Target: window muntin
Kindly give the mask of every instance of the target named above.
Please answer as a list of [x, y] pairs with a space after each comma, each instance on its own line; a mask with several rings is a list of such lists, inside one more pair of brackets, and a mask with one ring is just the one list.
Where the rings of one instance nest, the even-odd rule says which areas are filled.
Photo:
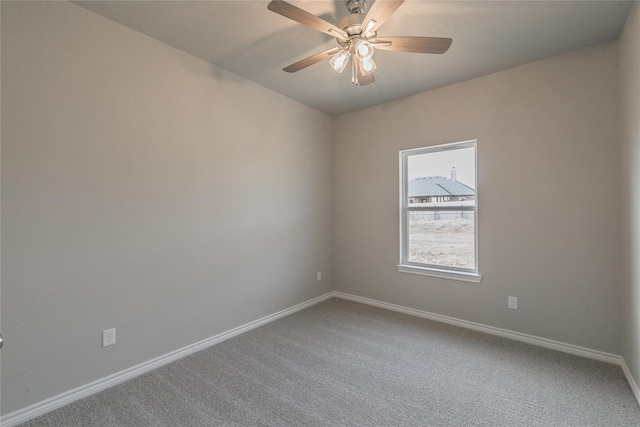
[[476, 160], [476, 140], [400, 151], [400, 260], [399, 271], [475, 281], [479, 281], [477, 254], [477, 209]]

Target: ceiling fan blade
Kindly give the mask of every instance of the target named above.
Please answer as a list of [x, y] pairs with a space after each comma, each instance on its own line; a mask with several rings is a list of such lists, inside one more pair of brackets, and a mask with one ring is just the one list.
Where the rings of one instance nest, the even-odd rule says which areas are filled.
[[357, 85], [361, 86], [365, 86], [369, 84], [374, 83], [375, 81], [374, 73], [372, 72], [366, 75], [363, 75], [360, 69], [358, 57], [354, 55], [353, 57], [354, 63], [354, 67], [356, 71], [357, 79]]
[[393, 12], [403, 4], [404, 0], [376, 0], [371, 7], [362, 24], [363, 29], [370, 25], [370, 21], [375, 21], [369, 29], [368, 32], [372, 32], [382, 25]]
[[321, 61], [330, 57], [334, 54], [338, 52], [340, 49], [336, 47], [320, 53], [314, 55], [297, 62], [283, 69], [283, 71], [291, 73], [296, 72], [300, 70], [315, 64]]
[[376, 50], [384, 50], [408, 52], [422, 53], [441, 54], [445, 53], [448, 50], [452, 43], [452, 38], [423, 37], [398, 36], [390, 37], [378, 38], [374, 44]]
[[336, 37], [348, 38], [348, 35], [341, 29], [318, 17], [283, 0], [273, 0], [268, 5], [268, 9], [283, 16], [327, 34]]

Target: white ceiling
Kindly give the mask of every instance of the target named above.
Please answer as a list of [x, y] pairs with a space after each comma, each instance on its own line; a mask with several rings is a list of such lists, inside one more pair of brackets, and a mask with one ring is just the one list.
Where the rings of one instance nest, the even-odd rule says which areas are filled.
[[[392, 35], [447, 37], [454, 39], [451, 48], [443, 55], [436, 55], [383, 51], [377, 51], [374, 57], [378, 66], [375, 83], [362, 87], [352, 86], [349, 71], [339, 75], [324, 61], [292, 74], [281, 71], [284, 67], [321, 51], [337, 46], [335, 39], [267, 10], [268, 1], [231, 0], [227, 1], [74, 1], [78, 5], [198, 57], [277, 92], [331, 115], [346, 113], [577, 49], [616, 39], [620, 33], [632, 2], [598, 1], [444, 1], [407, 0], [378, 31], [379, 37]], [[348, 13], [345, 1], [308, 1], [292, 0], [291, 3], [335, 24], [342, 17]], [[367, 11], [374, 2], [368, 0]]]

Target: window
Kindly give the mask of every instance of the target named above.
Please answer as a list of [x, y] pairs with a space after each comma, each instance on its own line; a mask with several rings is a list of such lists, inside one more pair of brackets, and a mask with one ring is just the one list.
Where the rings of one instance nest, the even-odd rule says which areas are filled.
[[400, 272], [427, 275], [444, 278], [475, 282], [479, 282], [481, 278], [478, 272], [477, 213], [478, 199], [476, 177], [476, 140], [400, 151], [400, 263], [397, 267]]

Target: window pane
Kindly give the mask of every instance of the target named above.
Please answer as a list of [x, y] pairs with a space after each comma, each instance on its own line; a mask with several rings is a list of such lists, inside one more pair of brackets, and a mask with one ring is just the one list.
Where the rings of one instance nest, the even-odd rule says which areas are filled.
[[475, 200], [476, 177], [475, 166], [475, 147], [464, 148], [411, 155], [407, 160], [407, 196], [409, 204], [419, 204], [423, 206], [434, 206], [445, 203], [463, 202], [467, 205], [473, 205]]
[[409, 252], [407, 258], [409, 262], [470, 269], [475, 269], [475, 249], [474, 228], [475, 220], [473, 211], [409, 211], [408, 216], [408, 236]]
[[399, 271], [427, 275], [431, 274], [438, 277], [455, 278], [456, 273], [461, 273], [461, 280], [467, 280], [467, 274], [478, 275], [478, 256], [476, 250], [477, 235], [476, 224], [477, 193], [476, 186], [476, 153], [477, 141], [469, 140], [460, 142], [406, 150], [400, 152], [401, 201], [400, 208], [405, 214], [401, 215], [400, 258]]

